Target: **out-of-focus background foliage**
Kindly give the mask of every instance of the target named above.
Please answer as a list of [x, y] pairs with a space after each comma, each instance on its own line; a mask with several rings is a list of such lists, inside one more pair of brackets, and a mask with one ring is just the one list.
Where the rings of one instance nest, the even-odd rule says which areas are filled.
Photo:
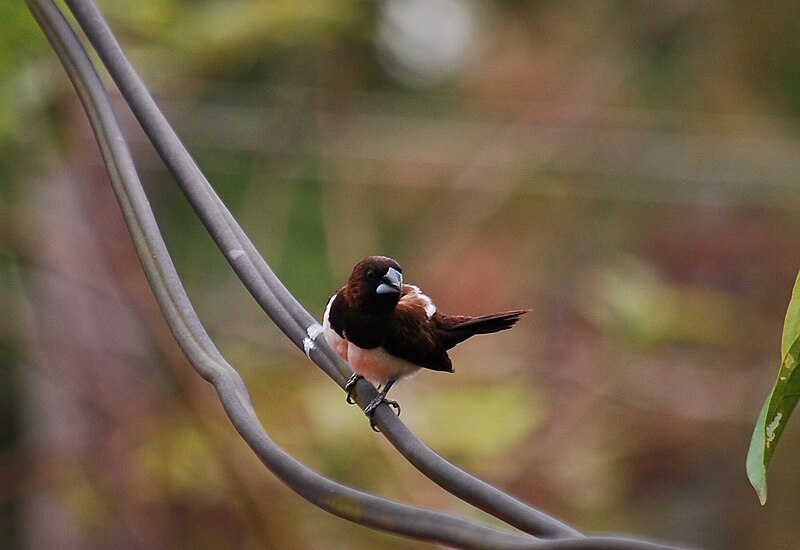
[[[534, 310], [510, 333], [474, 339], [452, 352], [457, 374], [422, 373], [395, 390], [408, 424], [441, 454], [495, 484], [585, 530], [624, 531], [717, 549], [797, 548], [800, 542], [799, 430], [791, 425], [771, 466], [769, 503], [762, 508], [745, 478], [744, 461], [752, 426], [777, 371], [782, 318], [800, 261], [800, 9], [795, 2], [531, 2], [444, 0], [242, 0], [101, 2], [134, 63], [206, 173], [288, 287], [316, 315], [359, 258], [372, 252], [394, 256], [444, 311], [473, 314], [527, 306]], [[164, 326], [131, 249], [90, 131], [65, 75], [21, 1], [0, 2], [0, 434], [0, 548], [417, 548], [423, 545], [353, 526], [314, 508], [273, 479], [237, 437], [208, 386], [192, 373]], [[247, 381], [263, 422], [276, 441], [319, 471], [348, 484], [415, 504], [481, 517], [415, 473], [344, 399], [343, 394], [268, 322], [237, 283], [125, 110], [120, 110], [146, 184], [185, 283], [211, 333]]]

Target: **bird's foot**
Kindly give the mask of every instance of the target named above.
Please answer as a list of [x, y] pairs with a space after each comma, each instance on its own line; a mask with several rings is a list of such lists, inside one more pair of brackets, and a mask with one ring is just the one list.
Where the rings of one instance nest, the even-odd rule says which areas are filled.
[[400, 405], [395, 401], [386, 398], [385, 394], [381, 393], [368, 404], [364, 409], [364, 413], [369, 419], [371, 428], [376, 432], [380, 432], [380, 431], [374, 422], [373, 417], [375, 410], [378, 406], [384, 403], [389, 406], [395, 409], [397, 416], [400, 416], [401, 410]]
[[396, 401], [388, 399], [382, 394], [380, 394], [375, 398], [365, 407], [364, 412], [366, 416], [370, 417], [374, 414], [374, 410], [381, 404], [384, 403], [390, 406], [395, 409], [397, 415], [399, 416], [401, 410], [399, 405]]
[[359, 379], [363, 378], [360, 374], [353, 373], [348, 380], [344, 388], [346, 392], [346, 402], [351, 405], [356, 403], [353, 397], [354, 390], [355, 392], [355, 387]]

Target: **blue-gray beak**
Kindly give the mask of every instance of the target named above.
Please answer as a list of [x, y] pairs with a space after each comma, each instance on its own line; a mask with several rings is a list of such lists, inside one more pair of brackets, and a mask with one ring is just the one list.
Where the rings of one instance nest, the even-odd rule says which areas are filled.
[[380, 284], [376, 289], [376, 293], [381, 294], [402, 293], [403, 281], [402, 274], [398, 271], [391, 267], [390, 267], [386, 275], [381, 279]]

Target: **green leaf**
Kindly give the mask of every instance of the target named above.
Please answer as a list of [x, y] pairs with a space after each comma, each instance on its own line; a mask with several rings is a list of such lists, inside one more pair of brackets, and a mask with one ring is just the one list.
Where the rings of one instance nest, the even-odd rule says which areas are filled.
[[793, 289], [792, 296], [787, 311], [784, 324], [781, 347], [781, 355], [784, 365], [791, 348], [797, 344], [800, 339], [800, 275], [799, 273]]
[[762, 407], [752, 436], [747, 456], [747, 474], [751, 484], [754, 488], [762, 505], [765, 504], [767, 496], [765, 452], [765, 436], [764, 421], [766, 417], [768, 406], [771, 399], [771, 394]]
[[800, 371], [796, 368], [800, 359], [800, 274], [793, 289], [784, 324], [781, 349], [782, 360], [778, 378], [769, 397], [762, 408], [753, 433], [747, 457], [747, 475], [757, 493], [762, 505], [766, 502], [767, 492], [766, 471], [778, 442], [788, 421], [800, 398]]

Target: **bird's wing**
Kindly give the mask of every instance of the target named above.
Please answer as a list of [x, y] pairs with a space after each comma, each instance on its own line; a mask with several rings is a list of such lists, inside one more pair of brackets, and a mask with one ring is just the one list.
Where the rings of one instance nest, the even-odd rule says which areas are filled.
[[396, 306], [393, 314], [390, 328], [387, 332], [387, 336], [382, 345], [386, 351], [421, 367], [439, 371], [453, 372], [452, 364], [445, 349], [439, 340], [437, 332], [426, 310], [426, 304], [423, 300], [403, 299]]

